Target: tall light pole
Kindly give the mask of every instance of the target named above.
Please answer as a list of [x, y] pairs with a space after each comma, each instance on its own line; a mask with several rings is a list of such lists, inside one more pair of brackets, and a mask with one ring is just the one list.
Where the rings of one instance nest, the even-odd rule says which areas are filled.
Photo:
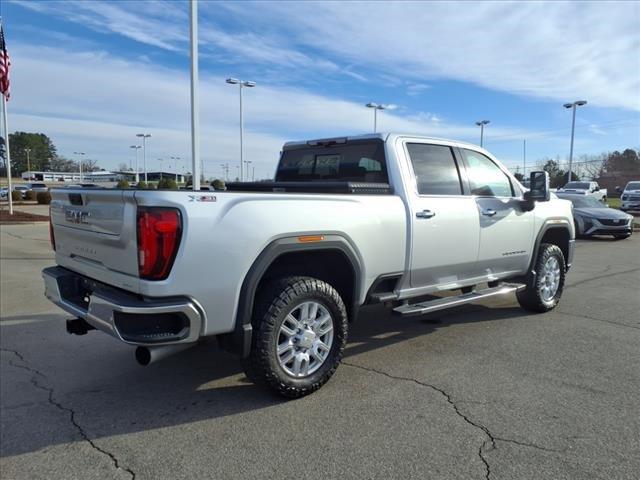
[[526, 173], [526, 139], [524, 139], [523, 142], [523, 181], [526, 177], [525, 178]]
[[143, 159], [144, 179], [145, 183], [147, 183], [147, 177], [146, 156], [146, 139], [152, 136], [150, 135], [152, 134], [140, 133], [135, 136], [142, 138], [142, 143], [143, 143], [142, 147], [143, 151]]
[[380, 110], [384, 110], [388, 108], [390, 108], [386, 105], [379, 104], [371, 102], [364, 105], [367, 107], [373, 109], [374, 115], [374, 122], [373, 133], [377, 133], [377, 112]]
[[27, 155], [27, 169], [29, 180], [31, 179], [30, 160], [30, 155], [31, 149], [29, 148], [25, 148], [25, 151]]
[[81, 183], [83, 179], [82, 164], [82, 159], [85, 154], [85, 152], [72, 152], [76, 155], [78, 155], [79, 159], [78, 161], [79, 165], [79, 173], [80, 181]]
[[197, 0], [190, 0], [190, 80], [191, 122], [191, 150], [192, 172], [192, 185], [193, 191], [199, 191], [201, 186], [199, 169], [200, 165], [200, 135], [199, 112], [199, 89], [198, 56], [198, 5]]
[[243, 98], [242, 91], [244, 87], [251, 88], [255, 87], [256, 83], [252, 81], [245, 81], [233, 78], [229, 78], [225, 80], [227, 84], [235, 85], [239, 85], [239, 112], [240, 134], [240, 181], [243, 181]]
[[587, 104], [587, 100], [580, 100], [572, 103], [565, 103], [563, 106], [568, 109], [572, 108], [572, 121], [571, 140], [570, 144], [569, 167], [568, 178], [567, 182], [570, 182], [572, 179], [572, 161], [574, 141], [575, 120], [576, 114], [576, 106], [582, 106]]
[[254, 163], [251, 161], [244, 161], [245, 165], [245, 169], [247, 180], [249, 180], [249, 164]]
[[178, 182], [178, 163], [180, 159], [180, 157], [176, 157], [172, 156], [170, 157], [175, 163], [175, 180], [177, 184]]
[[224, 177], [225, 181], [229, 181], [228, 180], [229, 164], [227, 163], [223, 164], [220, 164], [221, 167], [224, 174]]
[[138, 156], [138, 152], [141, 147], [142, 149], [142, 146], [138, 145], [131, 145], [130, 148], [135, 149], [135, 179], [136, 185], [139, 181], [139, 175]]
[[477, 121], [475, 124], [481, 128], [480, 146], [482, 147], [483, 145], [483, 136], [484, 126], [490, 123], [490, 121], [488, 120], [480, 120], [482, 121]]

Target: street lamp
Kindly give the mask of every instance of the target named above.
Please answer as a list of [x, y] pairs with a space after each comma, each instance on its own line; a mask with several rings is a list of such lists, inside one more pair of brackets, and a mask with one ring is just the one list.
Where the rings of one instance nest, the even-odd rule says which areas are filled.
[[139, 176], [138, 157], [138, 150], [143, 147], [139, 145], [131, 145], [130, 148], [135, 149], [135, 160], [136, 158], [135, 167], [135, 179], [136, 185], [139, 181]]
[[25, 148], [25, 151], [27, 155], [27, 169], [29, 180], [31, 179], [30, 160], [30, 155], [31, 149], [29, 148]]
[[481, 136], [480, 141], [481, 139], [480, 145], [482, 148], [483, 144], [483, 136], [484, 126], [490, 123], [490, 121], [488, 120], [483, 120], [481, 121], [477, 121], [475, 124], [481, 128]]
[[180, 159], [180, 157], [176, 157], [172, 156], [170, 157], [175, 163], [175, 180], [177, 184], [178, 182], [178, 163]]
[[151, 135], [151, 134], [140, 133], [135, 135], [142, 138], [143, 146], [142, 144], [143, 152], [143, 160], [144, 176], [144, 180], [146, 184], [147, 182], [147, 177], [146, 156], [146, 139], [152, 136]]
[[233, 78], [229, 78], [225, 80], [227, 84], [235, 85], [239, 85], [239, 108], [240, 116], [239, 118], [240, 126], [240, 181], [244, 180], [243, 179], [243, 98], [242, 93], [243, 87], [252, 88], [256, 86], [256, 83], [252, 81], [245, 81]]
[[373, 109], [374, 113], [374, 124], [373, 133], [376, 133], [377, 129], [377, 114], [378, 110], [384, 110], [389, 108], [390, 106], [371, 102], [364, 105], [367, 107]]
[[227, 163], [223, 164], [220, 164], [221, 167], [224, 174], [224, 177], [225, 181], [229, 181], [228, 180], [229, 164]]
[[572, 108], [572, 123], [571, 138], [570, 149], [569, 162], [568, 183], [573, 179], [571, 179], [572, 173], [572, 162], [574, 139], [576, 109], [577, 106], [582, 106], [587, 104], [587, 100], [580, 100], [572, 103], [565, 103], [563, 106], [568, 109]]
[[249, 164], [254, 163], [251, 161], [244, 161], [245, 165], [245, 168], [247, 180], [249, 179]]
[[160, 180], [162, 180], [163, 176], [163, 165], [164, 159], [162, 158], [158, 158], [158, 159], [160, 163]]
[[83, 179], [82, 166], [82, 156], [86, 155], [85, 154], [85, 152], [73, 152], [74, 154], [79, 156], [79, 161], [78, 159], [79, 165], [79, 173], [80, 181], [81, 183]]

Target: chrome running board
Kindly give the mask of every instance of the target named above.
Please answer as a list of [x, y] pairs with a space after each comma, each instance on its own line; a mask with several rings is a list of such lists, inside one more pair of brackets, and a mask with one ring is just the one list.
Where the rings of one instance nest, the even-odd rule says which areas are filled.
[[503, 283], [498, 286], [474, 291], [456, 296], [446, 297], [414, 304], [405, 304], [393, 309], [394, 312], [403, 315], [420, 315], [461, 305], [476, 302], [490, 297], [509, 294], [525, 288], [525, 284], [509, 283]]

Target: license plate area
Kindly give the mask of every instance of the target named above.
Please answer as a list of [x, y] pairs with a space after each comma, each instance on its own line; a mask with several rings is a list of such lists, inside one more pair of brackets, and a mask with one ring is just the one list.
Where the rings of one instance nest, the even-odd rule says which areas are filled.
[[66, 301], [81, 309], [87, 311], [88, 309], [91, 295], [95, 289], [95, 283], [83, 277], [72, 275], [68, 275], [58, 279], [58, 285], [61, 297]]

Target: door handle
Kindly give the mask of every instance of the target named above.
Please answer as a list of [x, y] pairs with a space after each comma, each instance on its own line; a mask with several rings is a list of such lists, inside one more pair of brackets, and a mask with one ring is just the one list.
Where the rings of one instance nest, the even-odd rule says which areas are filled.
[[496, 215], [496, 210], [490, 209], [486, 209], [481, 211], [482, 215], [487, 216], [491, 216], [489, 217]]
[[433, 217], [436, 215], [435, 212], [433, 212], [429, 210], [422, 210], [424, 211], [420, 211], [416, 212], [416, 216], [417, 218], [421, 218], [428, 219]]

